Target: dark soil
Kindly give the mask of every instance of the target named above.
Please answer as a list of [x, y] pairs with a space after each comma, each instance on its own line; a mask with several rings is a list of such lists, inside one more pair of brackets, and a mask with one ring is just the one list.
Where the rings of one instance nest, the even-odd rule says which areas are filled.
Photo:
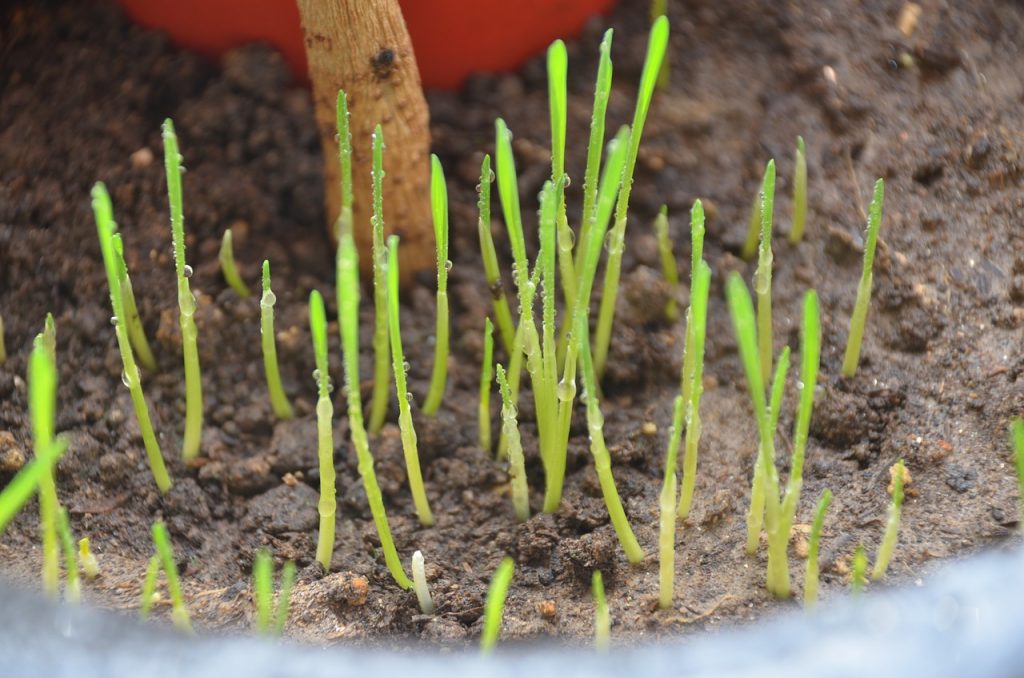
[[[603, 403], [616, 480], [640, 542], [653, 555], [665, 442], [681, 355], [683, 328], [658, 317], [664, 296], [650, 220], [666, 201], [683, 277], [688, 276], [688, 207], [700, 196], [709, 214], [706, 256], [714, 270], [703, 409], [704, 430], [694, 515], [678, 532], [676, 608], [657, 613], [657, 561], [630, 568], [618, 546], [602, 503], [582, 424], [573, 431], [563, 507], [515, 524], [504, 470], [476, 445], [475, 408], [483, 319], [490, 306], [475, 242], [475, 188], [481, 153], [492, 150], [494, 117], [504, 115], [513, 131], [526, 213], [548, 172], [546, 79], [541, 59], [514, 75], [478, 77], [457, 94], [430, 94], [435, 149], [448, 171], [451, 206], [453, 355], [446, 403], [436, 419], [418, 417], [419, 449], [438, 526], [423, 530], [415, 521], [395, 425], [371, 441], [399, 552], [423, 549], [439, 614], [419, 616], [414, 596], [395, 587], [384, 566], [342, 417], [336, 417], [339, 533], [330, 574], [313, 565], [317, 490], [312, 364], [305, 303], [310, 289], [332, 291], [333, 265], [321, 201], [321, 160], [309, 95], [292, 83], [280, 58], [259, 47], [238, 51], [217, 68], [172, 48], [160, 35], [132, 27], [109, 5], [21, 3], [3, 9], [0, 38], [0, 303], [10, 357], [0, 368], [0, 485], [31, 450], [24, 376], [29, 347], [48, 310], [57, 318], [60, 380], [58, 427], [71, 441], [57, 481], [77, 535], [90, 535], [104, 575], [84, 588], [89, 603], [132, 611], [150, 551], [149, 526], [160, 517], [170, 526], [191, 612], [200, 629], [248, 630], [253, 616], [248, 579], [253, 552], [264, 543], [302, 568], [288, 635], [312, 641], [414, 639], [457, 645], [479, 634], [485, 586], [503, 554], [518, 561], [502, 637], [585, 639], [592, 633], [591, 570], [601, 568], [608, 582], [614, 638], [629, 640], [675, 635], [742, 622], [796, 606], [771, 600], [763, 588], [764, 556], [746, 557], [741, 546], [756, 434], [720, 286], [730, 270], [753, 271], [736, 256], [764, 161], [775, 156], [780, 169], [774, 285], [776, 342], [798, 348], [799, 303], [806, 287], [817, 287], [823, 307], [825, 349], [798, 523], [804, 526], [825, 487], [836, 493], [823, 542], [823, 595], [831, 599], [847, 591], [847, 560], [858, 542], [874, 554], [883, 529], [890, 464], [903, 457], [913, 476], [889, 583], [918, 583], [935, 562], [1006, 541], [1016, 524], [1016, 486], [1006, 438], [1008, 419], [1024, 411], [1024, 201], [1023, 56], [1024, 12], [1019, 4], [995, 0], [921, 3], [923, 12], [910, 37], [897, 28], [902, 1], [792, 3], [689, 0], [674, 5], [670, 89], [656, 95], [641, 150], [619, 312]], [[175, 486], [161, 498], [149, 476], [109, 322], [110, 308], [87, 195], [96, 179], [110, 187], [141, 312], [162, 368], [144, 382]], [[184, 189], [206, 401], [202, 464], [190, 469], [177, 460], [183, 416], [183, 384], [159, 129], [166, 115], [176, 121], [188, 170]], [[609, 129], [629, 120], [646, 40], [646, 2], [622, 3], [609, 20], [595, 20], [570, 50], [570, 172], [581, 180], [598, 41], [606, 23], [615, 27], [616, 86], [609, 109]], [[262, 258], [273, 262], [283, 377], [300, 415], [292, 422], [275, 422], [264, 390], [256, 300], [237, 298], [219, 276], [216, 250], [226, 227], [232, 227], [242, 274], [255, 287]], [[887, 182], [886, 207], [861, 370], [851, 381], [837, 377], [860, 266], [865, 207], [877, 176]], [[433, 283], [430, 273], [406, 293], [402, 320], [413, 394], [423, 397], [432, 357]], [[34, 501], [0, 541], [3, 576], [37, 587], [39, 551]], [[807, 139], [811, 197], [807, 240], [797, 247], [787, 243], [794, 137]], [[535, 510], [543, 487], [528, 392], [520, 410]], [[781, 425], [780, 465], [788, 454], [793, 388]], [[800, 589], [802, 530], [798, 525], [790, 568]], [[341, 379], [336, 330], [332, 335], [331, 371]], [[363, 347], [369, 347], [370, 311], [363, 308]], [[508, 244], [496, 223], [499, 250]]]

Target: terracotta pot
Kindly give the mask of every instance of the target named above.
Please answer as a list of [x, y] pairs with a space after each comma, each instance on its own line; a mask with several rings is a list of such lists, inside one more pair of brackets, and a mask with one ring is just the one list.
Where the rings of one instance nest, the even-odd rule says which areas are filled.
[[[472, 72], [515, 69], [558, 37], [571, 37], [591, 15], [604, 12], [614, 3], [609, 0], [402, 0], [401, 5], [415, 49], [423, 82], [426, 87], [455, 88]], [[231, 48], [253, 41], [265, 41], [280, 50], [298, 77], [305, 80], [306, 61], [297, 8], [294, 0], [118, 0], [128, 14], [141, 25], [166, 31], [175, 43], [215, 58]]]

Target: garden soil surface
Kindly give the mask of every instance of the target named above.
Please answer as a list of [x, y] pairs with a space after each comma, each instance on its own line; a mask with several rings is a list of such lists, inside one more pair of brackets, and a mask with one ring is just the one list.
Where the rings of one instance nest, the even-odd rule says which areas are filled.
[[[501, 638], [587, 642], [593, 631], [592, 570], [605, 573], [616, 641], [633, 642], [722, 628], [796, 609], [796, 601], [774, 601], [764, 590], [765, 556], [744, 554], [745, 519], [757, 435], [722, 290], [729, 271], [754, 271], [738, 254], [765, 161], [778, 162], [774, 289], [776, 347], [798, 350], [801, 297], [814, 286], [822, 303], [824, 346], [804, 482], [791, 549], [790, 572], [799, 597], [812, 507], [826, 487], [835, 494], [821, 545], [824, 599], [847, 595], [849, 558], [860, 543], [873, 559], [885, 525], [890, 465], [903, 458], [911, 475], [895, 561], [881, 587], [922, 584], [941, 561], [1009, 543], [1017, 523], [1017, 492], [1006, 427], [1024, 408], [1024, 115], [1024, 7], [1008, 1], [921, 2], [917, 22], [910, 22], [903, 1], [764, 2], [688, 0], [672, 4], [671, 84], [655, 95], [639, 158], [616, 323], [602, 405], [616, 482], [647, 559], [630, 567], [614, 535], [597, 483], [581, 408], [574, 418], [561, 510], [515, 523], [506, 469], [477, 444], [476, 413], [483, 321], [491, 306], [476, 241], [476, 187], [482, 154], [493, 151], [493, 120], [503, 115], [513, 130], [524, 210], [534, 223], [535, 197], [549, 171], [546, 78], [541, 57], [516, 74], [475, 77], [458, 93], [429, 93], [434, 148], [447, 170], [451, 204], [452, 355], [445, 403], [436, 418], [416, 416], [421, 460], [437, 526], [418, 525], [406, 481], [393, 400], [388, 426], [370, 441], [397, 545], [405, 562], [421, 548], [438, 613], [427, 617], [387, 573], [350, 446], [341, 388], [334, 391], [339, 531], [329, 574], [314, 563], [318, 492], [312, 355], [306, 303], [310, 289], [322, 290], [335, 317], [333, 258], [322, 205], [322, 161], [309, 93], [292, 82], [279, 56], [259, 46], [236, 51], [217, 66], [174, 48], [160, 34], [138, 29], [109, 4], [22, 2], [4, 7], [0, 24], [0, 303], [9, 357], [0, 367], [0, 487], [32, 455], [26, 396], [26, 358], [48, 310], [56, 317], [60, 374], [58, 428], [71, 443], [58, 471], [58, 491], [77, 536], [90, 536], [103, 574], [83, 587], [87, 603], [135, 614], [156, 518], [169, 525], [189, 609], [200, 632], [247, 632], [254, 619], [249, 576], [253, 553], [263, 545], [300, 566], [288, 636], [312, 642], [468, 644], [480, 634], [487, 582], [504, 555], [517, 561]], [[676, 596], [672, 609], [657, 610], [657, 509], [672, 402], [678, 387], [684, 328], [661, 313], [672, 290], [661, 280], [651, 220], [665, 202], [682, 279], [689, 276], [688, 210], [697, 197], [709, 212], [705, 255], [713, 270], [695, 511], [676, 534]], [[161, 367], [143, 381], [175, 487], [162, 497], [151, 480], [120, 364], [88, 192], [97, 179], [109, 186], [143, 320]], [[569, 44], [569, 208], [578, 212], [598, 41], [606, 25], [614, 26], [615, 85], [609, 108], [609, 131], [630, 120], [646, 42], [647, 3], [625, 2]], [[188, 172], [184, 178], [189, 260], [194, 267], [206, 418], [199, 464], [179, 461], [184, 389], [160, 133], [167, 116], [175, 119]], [[242, 276], [256, 290], [262, 259], [272, 263], [281, 367], [299, 416], [283, 423], [272, 417], [264, 383], [256, 296], [242, 299], [224, 285], [216, 261], [220, 237], [231, 226]], [[855, 378], [841, 379], [839, 369], [860, 270], [866, 207], [875, 178], [886, 179], [885, 212], [862, 362]], [[422, 399], [431, 368], [435, 276], [428, 271], [403, 295], [402, 324], [413, 395]], [[36, 589], [41, 560], [34, 500], [1, 538], [0, 575]], [[807, 238], [798, 245], [788, 243], [795, 136], [807, 141], [810, 193]], [[525, 390], [519, 410], [534, 511], [539, 511], [543, 483], [531, 395]], [[797, 385], [793, 374], [780, 421], [778, 464], [786, 477]], [[369, 394], [371, 309], [365, 292], [361, 326], [363, 395]], [[341, 380], [336, 324], [331, 324], [331, 373]], [[493, 230], [506, 267], [508, 244], [496, 210]], [[165, 594], [155, 616], [169, 617]]]

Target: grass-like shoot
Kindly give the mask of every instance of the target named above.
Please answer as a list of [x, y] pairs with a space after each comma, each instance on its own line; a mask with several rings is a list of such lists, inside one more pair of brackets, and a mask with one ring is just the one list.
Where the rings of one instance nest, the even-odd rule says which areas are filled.
[[440, 161], [436, 155], [431, 155], [431, 199], [437, 258], [437, 282], [435, 344], [434, 360], [430, 385], [422, 409], [423, 413], [429, 416], [436, 414], [441, 404], [445, 391], [449, 350], [449, 323], [447, 281], [451, 262], [448, 258], [448, 204], [447, 191], [444, 173]]
[[413, 553], [412, 560], [412, 568], [414, 587], [420, 609], [423, 614], [428, 615], [434, 614], [435, 606], [428, 587], [425, 571], [425, 565], [423, 556], [421, 550], [417, 550]]
[[771, 285], [773, 261], [773, 255], [771, 243], [775, 180], [775, 165], [772, 159], [767, 165], [760, 195], [761, 207], [761, 224], [757, 266], [754, 277], [754, 285], [757, 301], [757, 321], [759, 353], [763, 379], [767, 380], [772, 372], [772, 302]]
[[142, 390], [140, 374], [135, 359], [126, 325], [123, 319], [127, 317], [124, 301], [124, 286], [118, 283], [120, 270], [123, 265], [123, 257], [119, 256], [120, 247], [116, 244], [120, 238], [116, 231], [109, 195], [103, 183], [97, 183], [92, 190], [92, 202], [100, 245], [108, 282], [113, 313], [112, 320], [123, 367], [122, 381], [129, 390], [135, 414], [143, 440], [150, 469], [159, 490], [164, 494], [171, 488], [171, 480], [166, 469], [160, 447], [153, 429], [148, 406]]
[[[28, 368], [29, 410], [35, 458], [42, 458], [55, 444], [55, 418], [58, 375], [52, 352], [52, 341], [47, 341], [46, 336], [53, 338], [52, 323], [48, 322], [46, 331], [37, 337], [30, 355]], [[48, 595], [56, 596], [59, 588], [59, 568], [60, 548], [58, 528], [60, 505], [56, 490], [55, 469], [50, 468], [49, 472], [39, 475], [39, 497], [40, 529], [42, 544], [42, 571], [43, 589]]]
[[388, 238], [387, 283], [387, 296], [388, 324], [396, 389], [399, 405], [399, 425], [408, 479], [418, 519], [423, 526], [434, 525], [434, 520], [429, 504], [423, 482], [419, 459], [416, 433], [413, 420], [406, 380], [406, 367], [400, 333], [399, 300], [399, 289], [398, 236], [392, 236]]
[[517, 408], [513, 402], [511, 392], [504, 368], [500, 363], [497, 367], [497, 380], [502, 400], [501, 416], [503, 432], [507, 445], [511, 491], [516, 519], [520, 522], [524, 522], [529, 519], [530, 515], [528, 490], [524, 457], [517, 422]]
[[847, 344], [842, 365], [842, 374], [846, 377], [852, 377], [857, 369], [872, 289], [873, 277], [873, 264], [881, 221], [884, 198], [884, 181], [880, 178], [875, 182], [873, 199], [870, 206], [865, 241], [862, 275], [858, 285], [856, 300], [850, 322]]
[[[547, 66], [549, 90], [549, 103], [551, 130], [552, 184], [566, 186], [569, 180], [565, 170], [565, 150], [567, 119], [567, 52], [563, 40], [555, 40], [549, 47], [547, 54]], [[573, 309], [576, 302], [576, 286], [577, 282], [573, 254], [575, 236], [568, 223], [563, 190], [558, 195], [558, 202], [555, 206], [557, 261], [566, 308]]]
[[595, 333], [593, 353], [595, 367], [599, 378], [604, 372], [610, 340], [620, 277], [628, 209], [639, 146], [656, 81], [665, 55], [669, 33], [669, 24], [666, 17], [661, 16], [653, 21], [632, 122], [628, 154], [621, 178], [615, 214], [615, 223], [610, 233], [607, 245], [609, 255], [606, 265], [602, 296]]
[[480, 448], [489, 453], [492, 445], [490, 399], [493, 364], [493, 325], [489, 317], [486, 317], [483, 338], [483, 354], [480, 380], [478, 414], [478, 437]]
[[156, 521], [152, 527], [152, 536], [155, 549], [166, 578], [168, 592], [172, 603], [171, 619], [176, 627], [185, 632], [189, 633], [193, 632], [189, 614], [185, 605], [170, 539], [166, 526], [163, 521]]
[[381, 492], [374, 472], [374, 460], [369, 448], [359, 389], [359, 309], [360, 291], [358, 255], [352, 232], [341, 232], [338, 249], [337, 288], [339, 321], [345, 378], [344, 394], [346, 398], [352, 444], [357, 456], [358, 471], [362, 480], [369, 507], [379, 536], [389, 572], [400, 587], [407, 590], [414, 585], [405, 573], [396, 549], [389, 525]]
[[313, 375], [318, 391], [318, 398], [316, 406], [320, 492], [318, 504], [319, 528], [316, 559], [329, 572], [334, 545], [337, 503], [336, 499], [333, 432], [332, 420], [333, 406], [330, 394], [332, 388], [328, 368], [327, 325], [326, 314], [322, 297], [318, 291], [314, 290], [310, 293], [309, 306], [310, 329], [313, 342], [316, 368]]
[[67, 510], [62, 507], [58, 510], [57, 529], [65, 562], [65, 600], [70, 603], [78, 603], [81, 598], [81, 588], [75, 544], [69, 521]]
[[905, 466], [902, 459], [890, 468], [892, 493], [892, 498], [889, 506], [886, 525], [882, 541], [876, 554], [875, 563], [870, 577], [876, 581], [883, 578], [891, 561], [897, 543], [904, 492], [904, 482]]
[[247, 298], [251, 296], [251, 292], [246, 284], [242, 280], [234, 259], [232, 230], [229, 228], [225, 230], [219, 252], [219, 261], [223, 277], [230, 287], [242, 298]]
[[253, 563], [252, 582], [253, 596], [257, 612], [256, 619], [256, 629], [259, 634], [277, 637], [281, 635], [288, 618], [290, 607], [290, 598], [296, 575], [296, 567], [293, 561], [287, 561], [283, 566], [280, 581], [280, 589], [276, 609], [274, 609], [273, 592], [273, 557], [268, 549], [262, 547], [257, 553]]
[[[659, 90], [663, 90], [668, 87], [670, 80], [670, 55], [666, 54], [660, 70], [659, 71], [656, 85]], [[667, 16], [668, 0], [651, 0], [650, 7], [650, 18], [653, 21], [662, 16]]]
[[349, 113], [347, 103], [347, 93], [343, 90], [339, 90], [336, 102], [336, 121], [339, 158], [340, 210], [336, 227], [336, 237], [340, 240], [342, 234], [352, 232], [353, 209], [352, 162], [351, 136], [349, 122]]
[[681, 431], [685, 417], [687, 436], [687, 447], [684, 459], [684, 480], [689, 479], [689, 497], [686, 508], [687, 512], [692, 497], [700, 429], [699, 404], [702, 388], [703, 360], [707, 305], [711, 273], [709, 266], [703, 260], [699, 260], [693, 276], [690, 306], [687, 316], [687, 330], [681, 393], [675, 400], [673, 421], [666, 453], [665, 474], [660, 499], [659, 544], [660, 606], [663, 610], [671, 607], [673, 596], [675, 568], [674, 564], [676, 519], [683, 506], [681, 502], [677, 505], [677, 457]]
[[381, 126], [377, 124], [373, 135], [372, 168], [372, 187], [373, 215], [371, 219], [373, 278], [375, 322], [372, 344], [374, 353], [374, 382], [370, 405], [369, 422], [369, 433], [379, 433], [386, 417], [390, 389], [389, 378], [390, 363], [389, 344], [387, 278], [388, 252], [384, 237], [384, 227], [382, 185], [384, 176], [383, 163], [384, 138]]
[[163, 136], [170, 217], [173, 237], [179, 316], [184, 364], [186, 393], [185, 422], [182, 450], [183, 459], [187, 461], [197, 457], [200, 449], [203, 420], [203, 408], [202, 387], [195, 320], [196, 300], [190, 289], [189, 279], [193, 269], [186, 263], [182, 190], [182, 158], [179, 152], [177, 139], [172, 121], [168, 118], [163, 125]]
[[789, 240], [795, 244], [801, 241], [804, 234], [807, 211], [807, 173], [805, 143], [802, 136], [797, 136], [797, 142], [793, 180], [793, 203], [792, 224], [789, 234]]
[[499, 565], [491, 581], [487, 594], [484, 611], [484, 621], [480, 644], [481, 652], [488, 655], [496, 645], [500, 631], [505, 602], [515, 568], [513, 558], [505, 557]]
[[853, 595], [857, 596], [862, 593], [867, 583], [866, 574], [868, 563], [868, 559], [866, 551], [863, 545], [858, 545], [852, 557], [851, 570], [851, 590]]
[[81, 569], [86, 578], [91, 580], [99, 576], [100, 570], [97, 559], [92, 552], [89, 537], [83, 537], [78, 544], [78, 562]]
[[803, 602], [806, 610], [813, 609], [817, 602], [819, 585], [819, 558], [820, 542], [826, 513], [832, 501], [832, 494], [830, 490], [826, 489], [819, 500], [815, 513], [815, 517], [810, 532], [803, 593]]
[[493, 306], [495, 318], [501, 338], [507, 352], [512, 353], [515, 339], [515, 327], [508, 302], [501, 279], [497, 255], [491, 231], [491, 216], [490, 187], [495, 175], [491, 169], [491, 157], [486, 153], [482, 162], [480, 181], [478, 185], [478, 235], [484, 272]]
[[592, 575], [592, 593], [595, 605], [595, 649], [602, 652], [607, 651], [610, 645], [610, 616], [607, 604], [602, 574], [599, 570], [595, 570]]
[[666, 319], [672, 322], [678, 319], [678, 305], [674, 293], [678, 287], [679, 281], [678, 269], [672, 249], [672, 244], [669, 234], [669, 228], [667, 212], [667, 205], [663, 204], [654, 222], [653, 226], [657, 241], [662, 273], [672, 293], [666, 303], [665, 314]]
[[114, 239], [114, 247], [116, 252], [117, 276], [121, 289], [129, 340], [134, 350], [137, 359], [145, 369], [151, 372], [157, 371], [158, 366], [149, 344], [137, 307], [132, 284], [130, 279], [125, 261], [122, 238], [117, 234]]
[[55, 465], [66, 450], [67, 442], [62, 438], [58, 438], [49, 446], [22, 468], [0, 493], [0, 535], [9, 523], [38, 490], [40, 481], [44, 476], [53, 474]]
[[286, 420], [294, 417], [294, 411], [283, 388], [278, 364], [274, 323], [274, 306], [276, 302], [276, 296], [271, 288], [270, 265], [268, 260], [264, 260], [262, 268], [262, 295], [260, 301], [261, 323], [260, 328], [265, 377], [272, 408], [275, 415], [280, 419]]
[[161, 561], [159, 555], [153, 555], [148, 562], [147, 567], [141, 587], [141, 594], [139, 614], [141, 620], [146, 622], [156, 599], [156, 592], [157, 580], [161, 566]]
[[1024, 530], [1024, 419], [1016, 418], [1011, 423], [1010, 431], [1011, 443], [1013, 448], [1018, 481], [1019, 509], [1019, 523], [1020, 529]]

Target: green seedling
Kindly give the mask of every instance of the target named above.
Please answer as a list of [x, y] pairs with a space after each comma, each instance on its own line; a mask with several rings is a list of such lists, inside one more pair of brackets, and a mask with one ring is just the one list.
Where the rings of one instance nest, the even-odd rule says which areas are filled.
[[687, 437], [684, 461], [684, 481], [688, 481], [688, 497], [684, 496], [687, 514], [691, 503], [696, 470], [697, 448], [701, 429], [699, 407], [702, 388], [703, 361], [707, 306], [711, 273], [709, 266], [703, 260], [699, 260], [693, 278], [690, 307], [687, 316], [687, 330], [681, 390], [675, 401], [673, 420], [666, 457], [665, 476], [660, 499], [659, 567], [660, 571], [660, 607], [666, 609], [672, 606], [675, 568], [674, 564], [676, 519], [684, 507], [682, 501], [677, 505], [677, 456], [681, 429], [685, 417]]
[[[682, 483], [677, 514], [679, 519], [684, 520], [689, 516], [695, 485], [699, 444], [701, 432], [700, 401], [703, 391], [703, 363], [706, 328], [707, 303], [709, 291], [710, 270], [703, 260], [703, 244], [705, 232], [705, 221], [702, 203], [697, 199], [691, 210], [691, 300], [687, 318], [686, 336], [680, 394], [683, 398], [681, 416], [685, 418], [686, 435], [682, 474]], [[680, 433], [683, 422], [679, 416], [674, 416], [670, 440], [674, 450], [678, 450]]]
[[741, 249], [741, 258], [747, 261], [751, 260], [757, 252], [761, 226], [761, 194], [760, 189], [755, 195], [750, 210], [750, 214], [748, 218], [748, 224], [747, 235]]
[[772, 299], [771, 288], [773, 257], [771, 242], [775, 179], [775, 167], [773, 159], [766, 167], [761, 193], [761, 221], [760, 240], [758, 252], [758, 263], [754, 277], [754, 285], [757, 301], [757, 324], [759, 353], [763, 379], [767, 380], [772, 372]]
[[888, 510], [887, 520], [883, 538], [876, 555], [875, 562], [871, 575], [872, 580], [878, 581], [884, 577], [892, 558], [897, 543], [901, 514], [901, 510], [904, 497], [904, 483], [905, 465], [901, 458], [890, 470], [891, 477], [892, 497]]
[[110, 292], [115, 334], [123, 366], [122, 381], [129, 390], [135, 414], [143, 440], [150, 469], [159, 490], [164, 494], [170, 489], [171, 483], [151, 421], [148, 407], [142, 390], [140, 373], [136, 364], [126, 325], [122, 320], [127, 317], [124, 302], [124, 287], [118, 283], [119, 272], [123, 266], [123, 258], [118, 255], [120, 237], [116, 232], [109, 195], [103, 183], [97, 183], [92, 190], [92, 205]]
[[4, 532], [5, 528], [37, 491], [42, 478], [48, 475], [52, 477], [56, 463], [66, 450], [67, 444], [66, 440], [62, 438], [56, 438], [49, 447], [36, 454], [35, 458], [25, 465], [4, 488], [0, 493], [0, 535]]
[[0, 364], [2, 364], [6, 361], [7, 357], [7, 353], [5, 341], [5, 336], [3, 318], [0, 314]]
[[90, 541], [89, 537], [83, 537], [78, 544], [78, 562], [81, 569], [86, 578], [91, 580], [99, 576], [100, 572], [98, 561], [91, 550]]
[[[382, 184], [384, 175], [383, 164], [384, 139], [381, 126], [377, 124], [373, 137], [372, 186], [373, 207], [372, 228], [372, 250], [375, 323], [373, 338], [374, 364], [374, 382], [370, 405], [369, 424], [369, 433], [379, 433], [386, 417], [390, 389], [389, 380], [389, 344], [387, 274], [388, 253], [384, 237]], [[403, 394], [398, 392], [400, 399]]]
[[424, 559], [421, 550], [416, 550], [412, 557], [412, 568], [414, 587], [420, 609], [423, 614], [428, 615], [434, 614], [435, 606], [429, 590], [426, 578]]
[[667, 45], [669, 33], [669, 24], [666, 17], [660, 16], [654, 22], [651, 31], [631, 128], [628, 156], [621, 177], [615, 215], [615, 223], [610, 233], [607, 245], [609, 255], [605, 271], [603, 291], [594, 340], [593, 355], [598, 378], [604, 373], [614, 315], [620, 275], [629, 202], [640, 141], [658, 73], [661, 68]]
[[137, 359], [145, 369], [151, 372], [157, 371], [158, 366], [147, 339], [136, 304], [133, 288], [128, 272], [123, 249], [123, 243], [120, 235], [115, 235], [113, 244], [116, 252], [117, 276], [121, 290], [128, 336]]
[[866, 234], [862, 275], [858, 286], [856, 299], [850, 322], [847, 345], [842, 366], [842, 375], [849, 378], [855, 374], [858, 364], [872, 289], [873, 277], [873, 264], [881, 221], [884, 198], [884, 180], [878, 179], [875, 184], [873, 199], [869, 208], [868, 224]]
[[820, 541], [826, 512], [832, 500], [831, 490], [825, 489], [817, 505], [814, 521], [810, 533], [803, 594], [804, 598], [804, 607], [808, 610], [813, 609], [817, 602], [819, 583], [819, 557]]
[[509, 557], [505, 557], [499, 565], [492, 579], [487, 594], [484, 611], [484, 624], [480, 644], [481, 652], [488, 655], [496, 645], [500, 631], [506, 597], [515, 569], [514, 561]]
[[193, 269], [186, 263], [182, 193], [182, 157], [179, 152], [177, 139], [172, 121], [168, 118], [163, 125], [163, 136], [170, 216], [174, 248], [174, 257], [177, 282], [179, 313], [179, 324], [181, 333], [186, 387], [185, 425], [182, 447], [182, 457], [187, 461], [197, 457], [200, 449], [203, 420], [203, 407], [202, 386], [197, 341], [197, 330], [194, 318], [196, 307], [195, 297], [190, 289], [189, 279]]
[[56, 330], [55, 321], [52, 313], [48, 312], [45, 319], [43, 332], [37, 336], [37, 340], [41, 342], [54, 366], [56, 367]]
[[530, 515], [528, 489], [523, 452], [518, 428], [516, 407], [512, 401], [511, 392], [503, 366], [499, 364], [497, 368], [497, 380], [502, 400], [501, 416], [503, 425], [503, 433], [507, 442], [507, 448], [509, 460], [509, 472], [511, 489], [515, 514], [518, 521], [523, 522], [529, 519]]
[[449, 351], [449, 324], [447, 282], [451, 262], [448, 258], [448, 203], [446, 183], [440, 161], [436, 155], [431, 155], [431, 198], [437, 257], [437, 284], [435, 346], [434, 361], [430, 385], [422, 410], [424, 414], [431, 416], [437, 413], [444, 395], [447, 377], [447, 367]]
[[357, 456], [357, 466], [389, 571], [397, 584], [406, 590], [414, 586], [404, 571], [392, 537], [382, 496], [374, 470], [374, 460], [370, 451], [365, 427], [359, 388], [359, 309], [360, 291], [358, 255], [352, 232], [343, 232], [339, 240], [337, 278], [338, 309], [345, 378], [345, 390], [352, 444]]
[[274, 610], [273, 591], [273, 557], [268, 549], [262, 547], [257, 553], [253, 563], [252, 584], [253, 596], [257, 612], [256, 627], [258, 633], [270, 636], [280, 636], [287, 621], [289, 612], [291, 591], [294, 584], [295, 574], [295, 565], [293, 561], [287, 561], [283, 567], [280, 582], [280, 590], [276, 608]]
[[677, 320], [679, 315], [678, 306], [674, 293], [678, 287], [679, 281], [678, 269], [672, 249], [672, 244], [668, 229], [667, 205], [663, 204], [654, 222], [653, 226], [657, 241], [662, 272], [671, 292], [670, 296], [665, 308], [665, 318], [671, 322]]
[[159, 555], [153, 555], [148, 562], [146, 571], [141, 589], [141, 597], [139, 614], [141, 621], [146, 621], [150, 614], [153, 605], [157, 598], [156, 590], [157, 580], [161, 566], [161, 561]]
[[[52, 318], [43, 334], [36, 337], [29, 359], [28, 377], [29, 405], [34, 454], [38, 460], [55, 445], [55, 415], [58, 377], [53, 355]], [[60, 503], [57, 495], [54, 470], [52, 467], [38, 477], [40, 524], [43, 557], [42, 568], [43, 589], [48, 595], [56, 596], [59, 588], [59, 569], [60, 547], [58, 536]]]
[[349, 113], [347, 105], [347, 93], [343, 90], [339, 90], [336, 103], [336, 120], [339, 160], [340, 208], [336, 229], [336, 236], [339, 240], [343, 234], [352, 232], [353, 208], [352, 165], [352, 159], [351, 136], [349, 122]]
[[[659, 90], [663, 90], [668, 87], [670, 80], [670, 61], [669, 54], [666, 54], [660, 70], [659, 71], [656, 85]], [[662, 16], [667, 16], [668, 0], [651, 0], [650, 9], [650, 18], [652, 22]]]
[[242, 298], [247, 298], [251, 296], [251, 292], [248, 287], [241, 278], [235, 262], [233, 250], [233, 238], [231, 229], [229, 227], [224, 233], [219, 253], [219, 260], [223, 277], [230, 287]]
[[793, 220], [788, 239], [795, 244], [801, 241], [804, 234], [807, 211], [807, 170], [804, 138], [798, 135], [793, 180]]
[[330, 394], [332, 388], [328, 368], [327, 325], [325, 309], [322, 297], [318, 291], [314, 290], [310, 293], [309, 306], [310, 329], [313, 342], [316, 368], [313, 375], [318, 391], [317, 407], [318, 455], [320, 475], [320, 495], [318, 503], [319, 529], [316, 559], [329, 572], [333, 553], [337, 504], [336, 499], [333, 432], [332, 420], [333, 406]]
[[860, 595], [863, 591], [867, 583], [866, 576], [868, 561], [866, 550], [862, 545], [858, 545], [852, 558], [851, 571], [851, 591], [854, 596]]
[[418, 453], [417, 441], [407, 389], [406, 376], [406, 367], [400, 333], [399, 300], [399, 288], [398, 237], [393, 235], [388, 238], [387, 283], [387, 295], [388, 324], [396, 389], [399, 405], [399, 425], [408, 478], [418, 519], [422, 525], [429, 526], [435, 524], [424, 487]]
[[493, 325], [489, 317], [486, 317], [483, 338], [483, 355], [479, 391], [478, 426], [479, 442], [481, 449], [489, 453], [492, 445], [491, 426], [490, 397], [493, 366]]
[[57, 522], [57, 529], [65, 561], [65, 600], [70, 603], [78, 603], [81, 598], [81, 585], [79, 577], [78, 566], [75, 544], [66, 508], [59, 508]]
[[595, 605], [595, 649], [601, 652], [607, 651], [610, 645], [610, 617], [606, 599], [602, 575], [601, 571], [595, 570], [592, 575], [592, 593]]
[[[549, 103], [551, 127], [552, 183], [565, 187], [570, 180], [565, 172], [565, 147], [567, 119], [567, 52], [563, 40], [555, 40], [549, 47], [547, 54], [547, 66], [549, 90]], [[557, 258], [564, 299], [567, 307], [571, 308], [575, 303], [576, 290], [575, 286], [576, 280], [573, 257], [574, 235], [568, 224], [563, 191], [555, 208], [556, 214], [556, 226]]]
[[294, 411], [283, 388], [277, 357], [276, 340], [274, 325], [274, 306], [276, 302], [276, 296], [271, 288], [270, 265], [268, 260], [264, 260], [262, 268], [262, 295], [260, 301], [261, 323], [260, 327], [264, 369], [271, 405], [275, 415], [280, 419], [285, 420], [294, 418]]
[[479, 197], [478, 202], [478, 236], [485, 277], [489, 289], [496, 320], [503, 343], [507, 352], [512, 352], [515, 338], [515, 328], [508, 302], [501, 279], [499, 266], [491, 229], [490, 185], [494, 180], [494, 174], [491, 168], [491, 157], [486, 153], [482, 162], [480, 182], [478, 186]]
[[1020, 529], [1024, 530], [1024, 419], [1016, 418], [1011, 423], [1010, 434], [1011, 432], [1011, 444], [1013, 448], [1018, 481], [1019, 511], [1019, 523]]
[[172, 608], [171, 617], [173, 623], [179, 630], [189, 633], [193, 633], [190, 617], [185, 603], [180, 585], [177, 568], [166, 526], [162, 521], [156, 521], [152, 527], [152, 536], [155, 549], [166, 578], [168, 592], [171, 599]]

